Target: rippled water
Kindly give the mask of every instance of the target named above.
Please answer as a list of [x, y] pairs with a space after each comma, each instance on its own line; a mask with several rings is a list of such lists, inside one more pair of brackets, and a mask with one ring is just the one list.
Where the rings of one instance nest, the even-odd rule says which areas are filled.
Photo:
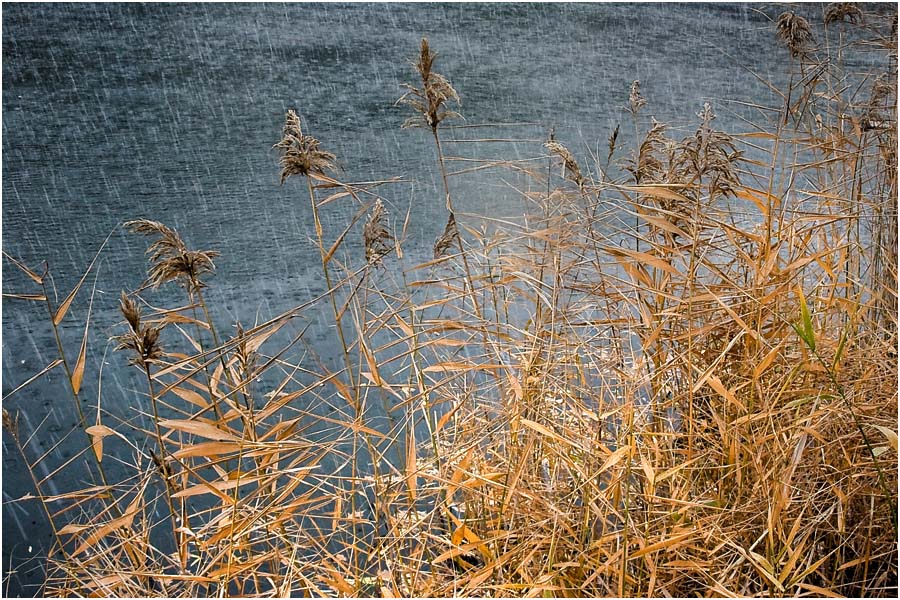
[[[449, 77], [461, 94], [467, 123], [532, 123], [504, 129], [504, 135], [541, 139], [554, 127], [556, 137], [583, 158], [621, 122], [624, 137], [634, 128], [624, 110], [631, 82], [638, 78], [649, 104], [645, 114], [688, 128], [704, 101], [712, 103], [723, 129], [738, 131], [752, 111], [728, 101], [773, 102], [761, 79], [785, 80], [789, 54], [775, 45], [770, 21], [781, 9], [740, 5], [175, 5], [12, 5], [3, 6], [3, 250], [34, 268], [47, 259], [59, 293], [65, 296], [107, 235], [122, 221], [145, 216], [175, 226], [192, 246], [222, 251], [209, 294], [221, 323], [264, 319], [323, 291], [303, 188], [292, 183], [279, 187], [277, 157], [270, 147], [278, 139], [286, 107], [297, 107], [307, 130], [338, 156], [345, 181], [403, 176], [408, 182], [385, 190], [385, 198], [399, 215], [412, 205], [410, 254], [424, 256], [442, 226], [434, 147], [421, 131], [399, 129], [407, 114], [394, 105], [404, 81], [412, 81], [411, 59], [423, 34], [439, 53], [438, 70]], [[143, 242], [117, 231], [100, 259], [88, 373], [98, 373], [105, 341], [114, 331], [117, 290], [139, 286], [144, 272]], [[3, 395], [54, 359], [56, 348], [39, 307], [16, 300], [3, 300]], [[17, 564], [46, 545], [50, 535], [35, 504], [9, 504], [32, 488], [7, 434], [3, 434], [3, 565]], [[50, 448], [76, 422], [61, 374], [57, 373], [4, 401], [5, 408], [21, 410], [23, 430], [47, 420], [40, 448]], [[523, 210], [514, 196], [474, 178], [458, 187], [460, 209], [494, 216], [515, 215]], [[103, 384], [103, 406], [128, 415], [139, 387], [120, 357], [106, 359]], [[42, 577], [39, 563], [28, 563], [10, 581], [10, 593], [31, 593]], [[479, 146], [478, 156], [536, 155], [541, 147], [535, 144]], [[336, 236], [354, 209], [335, 203], [326, 213], [324, 226]], [[29, 292], [28, 281], [5, 262], [3, 292]], [[63, 333], [76, 352], [86, 293]], [[814, 21], [821, 13], [821, 5], [796, 7]], [[96, 381], [87, 381], [84, 395], [95, 405]], [[63, 458], [75, 447], [66, 441], [57, 450]]]

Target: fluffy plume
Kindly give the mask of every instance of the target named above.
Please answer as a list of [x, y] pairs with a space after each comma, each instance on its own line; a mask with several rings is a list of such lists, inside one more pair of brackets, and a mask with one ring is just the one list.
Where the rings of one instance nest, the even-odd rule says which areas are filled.
[[410, 118], [403, 124], [403, 128], [426, 126], [436, 131], [441, 122], [450, 118], [462, 118], [458, 112], [446, 109], [445, 104], [449, 101], [453, 101], [460, 107], [461, 102], [457, 92], [446, 77], [433, 71], [433, 64], [438, 54], [431, 51], [427, 38], [422, 38], [419, 57], [414, 66], [420, 77], [422, 88], [407, 84], [402, 85], [408, 91], [400, 97], [396, 104], [404, 104], [414, 109], [418, 114]]
[[336, 157], [333, 153], [320, 149], [320, 142], [316, 138], [302, 134], [300, 118], [292, 108], [287, 111], [281, 140], [273, 146], [281, 152], [280, 164], [282, 168], [280, 181], [282, 185], [289, 177], [296, 175], [307, 176], [311, 174], [324, 175], [326, 171], [333, 171], [337, 169], [335, 162]]
[[455, 219], [454, 213], [450, 212], [448, 220], [443, 233], [436, 241], [434, 247], [434, 259], [444, 256], [449, 249], [459, 242], [459, 233]]
[[365, 224], [363, 232], [366, 260], [369, 265], [380, 265], [383, 257], [388, 254], [393, 247], [394, 239], [386, 225], [387, 210], [385, 209], [380, 197], [376, 202]]
[[790, 50], [792, 55], [796, 57], [806, 54], [809, 50], [810, 45], [815, 41], [808, 21], [804, 18], [795, 14], [794, 12], [788, 11], [781, 14], [778, 18], [776, 24], [776, 30], [778, 39]]
[[854, 4], [845, 2], [833, 3], [828, 6], [825, 13], [824, 21], [826, 25], [837, 22], [842, 22], [846, 21], [857, 25], [863, 21], [863, 15], [861, 10]]
[[543, 145], [553, 154], [559, 157], [563, 161], [565, 177], [573, 181], [581, 187], [584, 182], [584, 178], [581, 173], [580, 169], [574, 157], [566, 147], [556, 141], [550, 140]]
[[143, 219], [126, 222], [125, 226], [130, 232], [156, 238], [146, 251], [149, 257], [148, 279], [155, 289], [167, 282], [178, 280], [192, 293], [206, 286], [201, 280], [204, 275], [216, 271], [213, 259], [220, 254], [216, 251], [196, 251], [188, 249], [176, 231], [158, 222]]
[[144, 367], [150, 362], [161, 359], [163, 355], [163, 350], [159, 341], [161, 328], [142, 324], [140, 306], [123, 291], [120, 297], [120, 310], [130, 328], [127, 332], [113, 339], [118, 343], [116, 350], [126, 350], [132, 354], [128, 361], [132, 364]]
[[647, 100], [641, 95], [640, 86], [640, 80], [634, 80], [630, 89], [629, 102], [629, 106], [628, 108], [631, 113], [636, 115], [647, 103]]

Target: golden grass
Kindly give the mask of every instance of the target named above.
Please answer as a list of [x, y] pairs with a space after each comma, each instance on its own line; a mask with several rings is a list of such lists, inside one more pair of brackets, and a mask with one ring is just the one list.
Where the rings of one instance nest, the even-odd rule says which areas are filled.
[[[157, 309], [136, 293], [122, 295], [123, 331], [118, 346], [144, 374], [152, 426], [137, 440], [98, 406], [93, 424], [81, 413], [86, 443], [83, 453], [61, 466], [37, 450], [14, 416], [4, 410], [3, 423], [30, 466], [36, 495], [57, 537], [43, 594], [54, 596], [333, 596], [889, 596], [897, 590], [897, 249], [896, 75], [872, 80], [869, 99], [845, 98], [840, 59], [812, 68], [804, 22], [783, 15], [776, 29], [794, 53], [801, 80], [744, 135], [717, 131], [711, 106], [701, 109], [693, 135], [671, 140], [664, 125], [639, 121], [645, 103], [636, 81], [631, 91], [632, 116], [639, 135], [634, 152], [623, 154], [613, 132], [605, 165], [589, 167], [552, 136], [538, 160], [488, 164], [514, 170], [530, 208], [528, 220], [517, 224], [455, 213], [439, 128], [457, 91], [433, 70], [435, 55], [424, 40], [416, 66], [423, 87], [409, 87], [405, 99], [434, 136], [450, 219], [429, 262], [403, 271], [392, 261], [405, 237], [392, 224], [377, 189], [383, 182], [350, 185], [331, 178], [335, 157], [301, 132], [299, 116], [289, 111], [281, 143], [282, 180], [305, 176], [327, 292], [266, 322], [221, 339], [201, 294], [216, 252], [190, 251], [175, 231], [149, 220], [130, 223], [135, 232], [153, 235], [148, 283], [182, 282], [187, 305]], [[59, 307], [52, 306], [43, 275], [10, 258], [42, 290], [8, 296], [46, 303], [60, 358], [47, 368], [65, 367], [76, 404], [84, 370], [84, 342], [73, 364], [57, 327], [88, 274]], [[316, 358], [298, 318], [329, 304], [344, 365], [334, 373]], [[327, 247], [318, 209], [341, 198], [360, 207], [353, 222]], [[99, 483], [50, 496], [47, 481], [83, 462], [92, 460]], [[365, 256], [348, 256], [340, 243], [366, 213], [362, 228]], [[840, 6], [827, 12], [829, 28], [856, 26], [858, 13]], [[102, 466], [130, 455], [130, 478], [110, 482]], [[897, 43], [866, 29], [895, 56]]]

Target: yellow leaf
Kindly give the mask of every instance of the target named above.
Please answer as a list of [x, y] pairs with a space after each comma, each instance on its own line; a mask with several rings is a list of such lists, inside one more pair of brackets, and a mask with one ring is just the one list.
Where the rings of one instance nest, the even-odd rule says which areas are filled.
[[110, 238], [112, 234], [115, 230], [113, 230], [106, 238], [97, 251], [88, 267], [77, 284], [57, 309], [56, 313], [53, 316], [52, 321], [54, 325], [58, 325], [62, 321], [70, 307], [72, 302], [92, 269], [98, 257]]
[[241, 449], [241, 444], [236, 442], [221, 442], [215, 441], [213, 442], [204, 442], [187, 446], [175, 452], [172, 457], [179, 459], [193, 457], [206, 457], [236, 452]]
[[99, 423], [97, 425], [91, 426], [85, 430], [88, 435], [91, 436], [92, 443], [92, 447], [99, 463], [102, 461], [103, 449], [103, 438], [107, 436], [115, 434], [113, 430]]
[[423, 369], [424, 373], [432, 372], [453, 371], [487, 370], [492, 370], [503, 369], [505, 365], [499, 364], [473, 364], [461, 362], [444, 362], [431, 365]]
[[784, 342], [782, 341], [767, 354], [759, 364], [754, 367], [753, 376], [756, 380], [768, 368], [779, 354]]
[[209, 404], [202, 395], [196, 392], [179, 387], [173, 387], [170, 391], [184, 400], [202, 408], [207, 408]]
[[189, 433], [210, 439], [222, 441], [231, 441], [235, 442], [240, 441], [238, 437], [232, 433], [223, 430], [208, 422], [197, 420], [193, 421], [183, 420], [164, 420], [160, 422], [161, 426]]
[[407, 450], [406, 473], [408, 492], [409, 497], [411, 502], [415, 502], [417, 490], [416, 443], [414, 425], [409, 428], [409, 433], [407, 441]]
[[574, 443], [562, 437], [545, 427], [533, 421], [524, 418], [519, 422], [523, 425], [545, 436], [567, 445], [572, 446], [576, 446]]
[[883, 426], [877, 426], [873, 426], [880, 431], [887, 439], [890, 445], [896, 453], [898, 449], [898, 434], [891, 429]]
[[4, 251], [1, 253], [11, 262], [26, 274], [30, 278], [39, 285], [43, 283], [43, 276], [38, 275], [23, 264], [8, 254]]
[[619, 462], [624, 455], [630, 450], [630, 446], [623, 446], [611, 454], [599, 469], [598, 473], [602, 473]]
[[[691, 200], [670, 188], [659, 185], [635, 185], [633, 186], [622, 186], [623, 189], [638, 192], [647, 195], [659, 197], [682, 202], [692, 204]], [[678, 186], [682, 188], [686, 186]]]
[[695, 534], [692, 530], [684, 533], [673, 536], [669, 538], [645, 547], [629, 555], [630, 560], [655, 551], [667, 548]]

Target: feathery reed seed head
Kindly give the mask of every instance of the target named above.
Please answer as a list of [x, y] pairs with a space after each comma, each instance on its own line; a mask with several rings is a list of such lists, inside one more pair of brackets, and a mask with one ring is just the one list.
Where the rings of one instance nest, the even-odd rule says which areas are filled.
[[141, 309], [137, 302], [130, 298], [123, 289], [120, 295], [120, 310], [133, 332], [139, 332], [141, 328]]
[[630, 88], [629, 103], [629, 109], [631, 113], [635, 115], [647, 104], [647, 100], [641, 95], [640, 86], [640, 80], [634, 80]]
[[447, 223], [441, 236], [436, 240], [433, 253], [435, 259], [445, 255], [450, 248], [459, 241], [459, 233], [454, 213], [450, 211]]
[[369, 265], [380, 265], [383, 257], [390, 252], [394, 239], [387, 227], [386, 223], [387, 211], [384, 207], [382, 200], [377, 199], [364, 227], [363, 233], [366, 259]]
[[175, 230], [155, 221], [143, 219], [124, 223], [130, 232], [156, 238], [146, 251], [149, 256], [148, 278], [154, 289], [169, 281], [179, 280], [191, 293], [206, 286], [200, 279], [205, 275], [216, 271], [213, 259], [220, 254], [216, 251], [201, 251], [189, 250]]
[[776, 22], [776, 31], [778, 39], [789, 49], [792, 55], [796, 57], [804, 55], [809, 51], [809, 47], [814, 41], [814, 39], [809, 22], [804, 18], [791, 11], [786, 11], [779, 16]]
[[562, 159], [564, 167], [565, 176], [573, 181], [580, 186], [584, 184], [584, 178], [574, 157], [570, 151], [564, 146], [556, 141], [550, 140], [543, 145], [552, 153]]
[[694, 135], [686, 138], [679, 144], [673, 163], [675, 177], [686, 183], [692, 182], [698, 177], [709, 183], [710, 201], [718, 194], [733, 195], [734, 191], [740, 184], [736, 164], [743, 154], [736, 149], [734, 141], [729, 134], [712, 129], [712, 121], [717, 118], [709, 103], [704, 103], [703, 109], [698, 113], [701, 123]]
[[445, 104], [451, 100], [461, 107], [461, 101], [458, 94], [446, 77], [433, 71], [433, 64], [438, 54], [431, 51], [427, 38], [423, 38], [418, 59], [414, 66], [420, 77], [422, 84], [421, 88], [408, 84], [401, 84], [407, 91], [397, 100], [396, 104], [405, 104], [415, 110], [418, 114], [406, 120], [402, 126], [403, 128], [427, 126], [435, 132], [442, 121], [452, 118], [462, 118], [458, 112], [446, 109]]
[[665, 178], [665, 168], [661, 158], [666, 154], [670, 141], [665, 135], [666, 125], [651, 118], [651, 127], [638, 149], [637, 156], [633, 155], [626, 163], [625, 168], [633, 175], [636, 184], [647, 183], [661, 183]]
[[337, 171], [336, 157], [333, 153], [320, 149], [320, 142], [316, 138], [302, 134], [301, 119], [293, 109], [289, 109], [286, 114], [281, 140], [272, 147], [281, 151], [280, 164], [282, 168], [280, 179], [281, 184], [294, 175], [308, 176], [310, 174], [324, 175], [326, 171]]
[[620, 130], [620, 126], [621, 125], [617, 124], [614, 130], [608, 138], [608, 151], [607, 162], [610, 161], [616, 149], [616, 145], [618, 138]]
[[114, 338], [118, 343], [116, 350], [123, 350], [130, 351], [132, 355], [129, 359], [129, 363], [137, 366], [146, 367], [147, 363], [162, 358], [163, 352], [159, 339], [161, 328], [142, 324], [141, 319], [141, 311], [139, 305], [123, 291], [120, 296], [120, 309], [129, 326], [129, 331]]
[[854, 3], [842, 2], [840, 3], [833, 3], [828, 6], [825, 13], [824, 20], [826, 25], [836, 22], [842, 22], [846, 21], [855, 24], [863, 23], [863, 13]]
[[18, 414], [14, 418], [6, 408], [2, 408], [2, 422], [3, 426], [13, 437], [17, 442], [19, 438], [18, 425]]

